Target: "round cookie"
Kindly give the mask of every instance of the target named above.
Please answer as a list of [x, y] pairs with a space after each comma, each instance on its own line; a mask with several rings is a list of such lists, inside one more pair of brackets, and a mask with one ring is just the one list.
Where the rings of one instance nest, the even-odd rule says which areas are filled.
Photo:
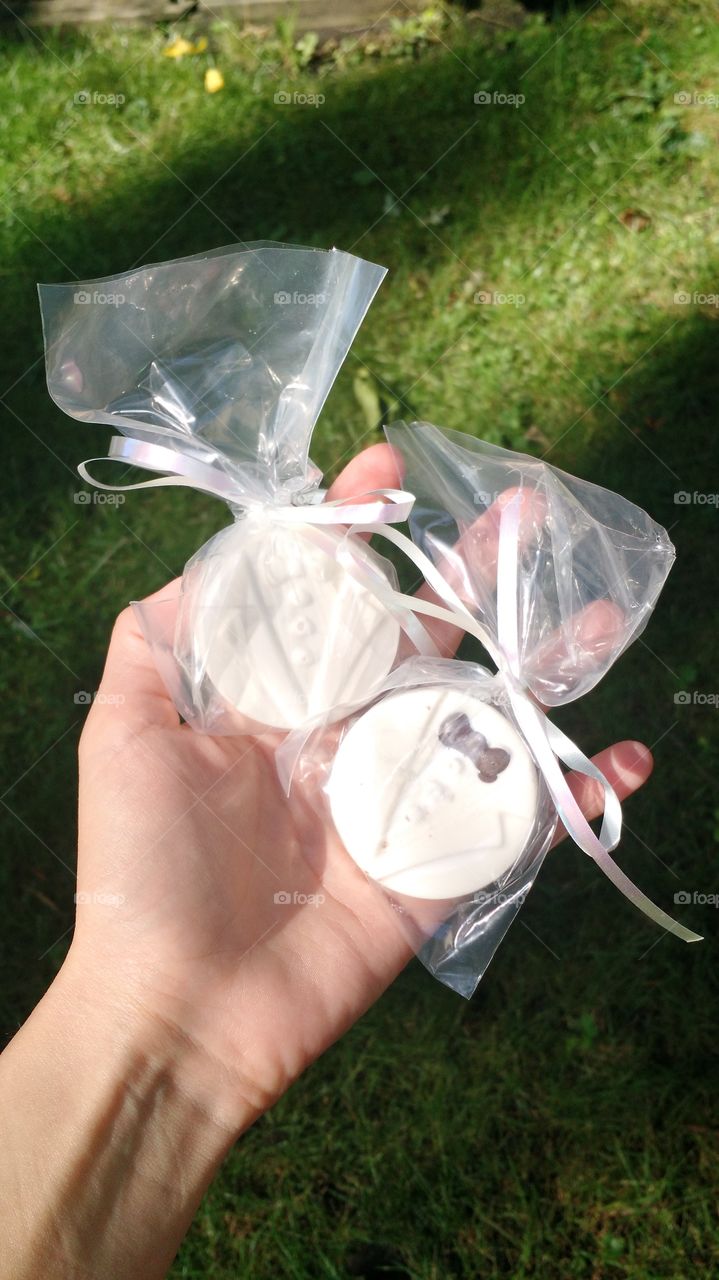
[[[303, 525], [240, 521], [222, 542], [220, 551], [203, 565], [194, 612], [194, 656], [199, 669], [227, 702], [249, 719], [269, 727], [293, 729], [320, 715], [341, 717], [344, 707], [369, 699], [379, 687], [395, 661], [401, 628], [393, 615], [333, 553], [341, 537], [330, 530]], [[344, 542], [357, 569], [375, 578], [381, 571], [361, 541]]]
[[390, 891], [424, 899], [440, 899], [464, 896], [494, 883], [510, 870], [521, 855], [534, 828], [539, 794], [536, 767], [522, 738], [503, 712], [466, 689], [430, 685], [401, 690], [384, 697], [354, 722], [337, 750], [327, 787], [333, 819], [339, 835], [352, 858], [370, 876]]

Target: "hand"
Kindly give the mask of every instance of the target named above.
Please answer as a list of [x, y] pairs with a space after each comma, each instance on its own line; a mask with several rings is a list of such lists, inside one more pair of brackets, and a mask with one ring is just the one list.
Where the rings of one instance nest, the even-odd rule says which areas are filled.
[[[76, 975], [88, 975], [99, 998], [135, 1007], [195, 1045], [209, 1066], [221, 1111], [237, 1129], [250, 1122], [378, 997], [409, 959], [409, 945], [384, 894], [359, 871], [339, 843], [329, 821], [322, 821], [300, 793], [287, 801], [278, 783], [269, 744], [262, 739], [206, 737], [182, 725], [158, 675], [131, 609], [115, 625], [100, 692], [125, 697], [119, 705], [97, 699], [89, 714], [80, 745], [80, 828], [77, 927], [68, 962]], [[376, 445], [352, 461], [329, 492], [333, 499], [396, 484], [396, 466], [389, 446]], [[641, 785], [652, 770], [651, 754], [640, 744], [622, 741], [594, 758], [622, 798]], [[571, 786], [588, 816], [596, 815], [600, 788], [583, 777], [571, 777]], [[489, 572], [493, 568], [493, 513], [489, 510], [480, 540]], [[321, 905], [277, 905], [274, 895], [283, 892], [322, 896]], [[444, 652], [450, 652], [458, 637], [448, 627], [432, 624]]]

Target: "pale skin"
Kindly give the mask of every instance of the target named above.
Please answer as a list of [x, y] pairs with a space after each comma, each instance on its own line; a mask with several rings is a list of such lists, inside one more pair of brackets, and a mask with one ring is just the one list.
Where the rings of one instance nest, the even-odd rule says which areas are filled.
[[[2, 1095], [0, 1192], [1, 1278], [53, 1280], [154, 1280], [165, 1275], [210, 1181], [232, 1144], [383, 992], [409, 959], [409, 945], [386, 898], [357, 870], [325, 820], [298, 790], [290, 802], [282, 795], [268, 741], [203, 736], [180, 724], [131, 611], [123, 612], [113, 633], [100, 690], [125, 697], [121, 704], [94, 702], [81, 738], [77, 922], [72, 944], [60, 974], [0, 1059]], [[639, 743], [624, 741], [599, 753], [594, 759], [623, 799], [643, 784], [652, 770], [651, 753]], [[396, 483], [395, 463], [387, 446], [378, 445], [352, 460], [328, 496], [347, 497]], [[588, 817], [597, 815], [597, 784], [570, 774], [570, 785]], [[278, 889], [325, 896], [321, 907], [274, 905]], [[480, 538], [488, 574], [493, 568], [491, 512]], [[449, 654], [459, 635], [433, 622], [434, 637]], [[597, 634], [596, 610], [587, 625]]]

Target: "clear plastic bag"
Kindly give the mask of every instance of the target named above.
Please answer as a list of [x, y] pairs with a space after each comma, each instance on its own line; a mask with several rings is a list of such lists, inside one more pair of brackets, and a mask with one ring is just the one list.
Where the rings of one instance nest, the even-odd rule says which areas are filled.
[[346, 253], [259, 242], [143, 267], [101, 280], [40, 286], [48, 385], [52, 398], [70, 417], [114, 426], [127, 440], [113, 439], [110, 457], [174, 477], [145, 483], [189, 483], [225, 498], [236, 521], [204, 545], [187, 564], [178, 589], [161, 600], [135, 605], [146, 637], [180, 714], [200, 731], [233, 734], [272, 728], [285, 731], [320, 717], [332, 718], [372, 696], [397, 659], [402, 620], [388, 602], [397, 579], [389, 563], [343, 532], [317, 504], [321, 474], [309, 459], [310, 438], [317, 416], [386, 270]]
[[45, 343], [47, 384], [51, 397], [64, 412], [82, 421], [106, 424], [135, 439], [159, 443], [218, 468], [234, 480], [238, 499], [271, 502], [316, 487], [322, 477], [307, 457], [314, 423], [387, 269], [345, 253], [255, 241], [151, 265], [96, 280], [38, 286]]
[[646, 625], [676, 556], [667, 532], [643, 510], [620, 495], [570, 475], [541, 460], [424, 422], [390, 425], [386, 434], [401, 460], [403, 481], [416, 497], [410, 520], [412, 538], [447, 578], [495, 644], [500, 644], [496, 569], [499, 525], [503, 501], [519, 490], [521, 502], [517, 586], [518, 672], [523, 683], [543, 705], [563, 705], [589, 692]]
[[411, 657], [391, 672], [373, 703], [332, 728], [317, 729], [296, 761], [290, 740], [278, 751], [279, 772], [287, 788], [298, 785], [330, 815], [341, 841], [362, 870], [385, 890], [396, 913], [397, 923], [431, 974], [460, 994], [470, 996], [533, 884], [557, 826], [556, 809], [511, 711], [503, 680], [475, 663]]
[[[559, 815], [577, 844], [594, 859], [625, 895], [657, 922], [689, 942], [698, 938], [652, 904], [609, 857], [622, 829], [618, 797], [594, 765], [542, 713], [536, 703], [557, 707], [587, 693], [645, 626], [675, 557], [667, 532], [638, 507], [618, 495], [568, 475], [539, 460], [424, 423], [387, 428], [404, 484], [416, 497], [410, 518], [415, 560], [435, 592], [435, 600], [415, 605], [479, 637], [499, 669], [494, 677], [477, 664], [413, 658], [391, 672], [374, 704], [330, 731], [314, 736], [299, 754], [291, 736], [277, 758], [286, 787], [296, 777], [325, 804], [350, 855], [387, 892], [423, 963], [443, 982], [465, 996], [471, 995], [532, 885], [552, 839]], [[565, 783], [560, 761], [602, 783], [606, 813], [599, 838], [589, 827]]]

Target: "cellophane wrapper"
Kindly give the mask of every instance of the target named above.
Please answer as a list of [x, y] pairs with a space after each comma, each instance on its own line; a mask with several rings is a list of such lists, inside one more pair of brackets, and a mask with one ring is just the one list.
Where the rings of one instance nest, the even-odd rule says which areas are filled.
[[[557, 815], [542, 777], [537, 773], [537, 793], [534, 819], [528, 839], [514, 863], [494, 882], [460, 896], [422, 899], [387, 888], [378, 880], [374, 882], [393, 910], [396, 928], [429, 971], [441, 982], [465, 997], [471, 996], [535, 881], [556, 829]], [[277, 753], [280, 776], [287, 791], [295, 791], [327, 820], [332, 821], [333, 767], [342, 743], [361, 717], [382, 701], [402, 691], [429, 689], [455, 692], [485, 702], [506, 717], [515, 730], [519, 731], [501, 679], [477, 663], [415, 655], [405, 660], [389, 674], [373, 703], [336, 724], [318, 727], [300, 743], [288, 737]], [[377, 786], [381, 789], [385, 780], [378, 775]], [[335, 856], [348, 857], [342, 849]], [[372, 761], [366, 761], [371, 774]]]
[[[291, 669], [310, 648], [290, 638], [301, 608], [287, 596], [276, 617], [276, 606], [298, 562], [322, 565], [341, 556], [347, 571], [327, 609], [326, 634], [313, 637], [311, 659], [339, 709], [354, 704], [342, 686], [342, 657], [367, 615], [364, 587], [377, 582], [397, 586], [390, 564], [339, 529], [280, 522], [279, 509], [316, 503], [321, 473], [308, 457], [312, 432], [324, 402], [386, 269], [344, 253], [255, 241], [143, 267], [100, 279], [40, 286], [48, 388], [57, 406], [76, 420], [104, 424], [137, 441], [160, 445], [187, 460], [208, 466], [232, 482], [232, 524], [210, 539], [189, 561], [180, 580], [163, 595], [135, 605], [146, 638], [178, 711], [196, 730], [218, 734], [235, 734], [288, 726], [271, 719], [297, 719], [298, 696]], [[277, 680], [269, 673], [257, 699], [238, 708], [212, 665], [220, 630], [224, 646], [274, 648]], [[252, 575], [263, 557], [271, 562], [266, 582], [240, 582], [240, 561]], [[253, 717], [252, 709], [269, 706], [270, 721]], [[371, 693], [385, 673], [372, 682], [368, 663], [367, 688]]]
[[411, 536], [451, 584], [495, 644], [499, 643], [496, 562], [501, 506], [513, 493], [521, 493], [517, 606], [521, 681], [538, 701], [548, 707], [561, 706], [588, 693], [647, 624], [676, 555], [666, 530], [635, 504], [620, 495], [562, 471], [540, 459], [507, 450], [468, 435], [423, 422], [410, 424], [396, 423], [386, 429], [406, 485], [416, 497], [410, 520]]
[[[674, 560], [674, 549], [666, 531], [638, 506], [617, 494], [567, 474], [541, 460], [426, 423], [397, 423], [387, 429], [403, 485], [416, 496], [409, 524], [413, 541], [431, 560], [498, 649], [502, 638], [497, 606], [497, 560], [502, 509], [519, 492], [517, 607], [520, 679], [533, 699], [550, 708], [568, 703], [590, 691], [646, 625]], [[407, 902], [389, 894], [398, 917], [424, 964], [444, 983], [465, 996], [471, 995], [534, 881], [556, 829], [557, 814], [543, 778], [539, 777], [536, 826], [515, 865], [498, 881], [457, 901]], [[445, 682], [481, 692], [513, 721], [504, 678], [475, 664], [444, 660], [439, 663], [417, 657], [397, 668], [384, 683], [383, 698], [404, 683]], [[285, 785], [297, 778], [328, 805], [334, 757], [341, 741], [335, 729], [310, 740], [299, 757], [290, 739], [283, 761]], [[358, 719], [356, 715], [342, 725], [343, 733]]]

